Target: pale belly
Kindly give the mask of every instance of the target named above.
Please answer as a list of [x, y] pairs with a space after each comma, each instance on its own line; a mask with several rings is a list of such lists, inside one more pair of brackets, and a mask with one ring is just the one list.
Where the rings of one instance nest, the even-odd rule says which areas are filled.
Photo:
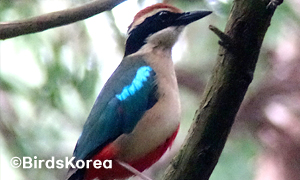
[[134, 161], [141, 158], [149, 153], [154, 150], [165, 142], [177, 129], [179, 125], [180, 115], [180, 108], [179, 101], [169, 102], [159, 103], [155, 104], [152, 108], [148, 110], [130, 134], [124, 134], [119, 137], [114, 143], [118, 147], [120, 151], [117, 158], [123, 161], [127, 162]]

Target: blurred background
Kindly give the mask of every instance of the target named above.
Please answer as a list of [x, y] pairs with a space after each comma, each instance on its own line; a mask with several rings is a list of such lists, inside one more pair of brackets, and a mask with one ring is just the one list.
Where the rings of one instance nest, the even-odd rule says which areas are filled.
[[[83, 125], [95, 100], [103, 85], [120, 62], [123, 56], [127, 28], [136, 13], [141, 9], [147, 6], [162, 1], [154, 0], [128, 0], [112, 10], [95, 16], [83, 21], [37, 33], [0, 41], [0, 171], [0, 179], [21, 180], [60, 180], [65, 178], [67, 169], [34, 169], [11, 168], [10, 161], [12, 157], [37, 157], [37, 159], [63, 159], [71, 156]], [[217, 166], [210, 179], [235, 180], [300, 180], [300, 37], [300, 0], [290, 0], [284, 2], [276, 11], [262, 47], [254, 78], [238, 114], [230, 136]], [[173, 49], [173, 58], [175, 63], [180, 90], [183, 113], [182, 118], [182, 124], [179, 135], [170, 151], [152, 168], [145, 173], [155, 179], [159, 178], [182, 143], [188, 130], [201, 99], [202, 92], [214, 66], [218, 50], [218, 39], [208, 28], [209, 23], [224, 30], [232, 4], [232, 0], [169, 0], [170, 3], [186, 11], [205, 9], [214, 10], [213, 14], [188, 26]], [[80, 5], [89, 0], [0, 0], [0, 22], [18, 20]]]

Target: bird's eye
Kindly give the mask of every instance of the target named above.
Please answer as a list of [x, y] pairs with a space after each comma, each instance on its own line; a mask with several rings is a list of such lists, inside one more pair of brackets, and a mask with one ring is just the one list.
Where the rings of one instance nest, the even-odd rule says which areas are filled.
[[167, 11], [163, 11], [159, 13], [158, 16], [160, 20], [164, 21], [168, 19], [169, 17], [169, 13]]

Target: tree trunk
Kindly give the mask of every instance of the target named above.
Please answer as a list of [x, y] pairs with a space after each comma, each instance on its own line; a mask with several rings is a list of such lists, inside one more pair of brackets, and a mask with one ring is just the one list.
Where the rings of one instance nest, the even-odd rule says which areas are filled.
[[201, 180], [208, 180], [217, 163], [224, 146], [237, 112], [243, 99], [249, 85], [253, 79], [253, 75], [263, 39], [271, 20], [276, 7], [282, 3], [282, 1], [256, 0], [234, 0], [231, 12], [228, 22], [225, 29], [225, 33], [210, 25], [210, 29], [218, 35], [221, 40], [217, 61], [213, 74], [205, 90], [203, 98], [199, 108], [196, 112], [193, 123], [189, 131], [189, 133], [182, 148], [169, 167], [163, 179], [166, 180], [192, 180], [196, 179]]

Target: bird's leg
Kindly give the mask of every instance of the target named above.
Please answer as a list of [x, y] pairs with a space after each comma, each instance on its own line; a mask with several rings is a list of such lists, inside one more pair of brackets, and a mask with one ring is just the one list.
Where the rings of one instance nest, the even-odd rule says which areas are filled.
[[119, 160], [116, 160], [116, 162], [117, 162], [123, 167], [137, 176], [139, 176], [141, 179], [146, 180], [152, 180], [152, 179], [148, 177], [133, 167], [127, 163]]

